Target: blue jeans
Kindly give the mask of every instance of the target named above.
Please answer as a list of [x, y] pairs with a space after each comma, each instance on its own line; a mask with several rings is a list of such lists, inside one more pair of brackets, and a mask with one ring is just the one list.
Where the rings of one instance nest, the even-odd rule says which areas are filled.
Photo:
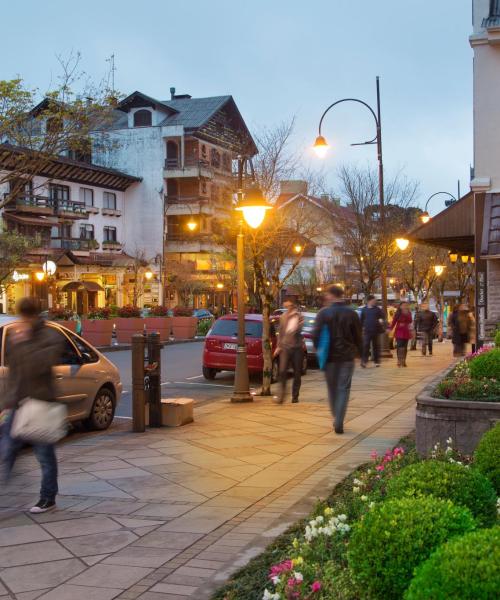
[[[41, 500], [54, 501], [58, 492], [58, 470], [54, 444], [32, 444], [33, 451], [40, 465], [42, 473], [42, 479], [40, 493]], [[10, 477], [18, 452], [23, 445], [22, 441], [11, 437], [10, 433], [14, 412], [2, 427], [0, 442], [0, 455], [4, 464], [4, 476], [6, 480]]]
[[354, 373], [354, 360], [347, 362], [331, 362], [327, 363], [325, 371], [325, 376], [327, 384], [330, 408], [335, 421], [335, 429], [342, 429], [350, 393], [353, 371]]

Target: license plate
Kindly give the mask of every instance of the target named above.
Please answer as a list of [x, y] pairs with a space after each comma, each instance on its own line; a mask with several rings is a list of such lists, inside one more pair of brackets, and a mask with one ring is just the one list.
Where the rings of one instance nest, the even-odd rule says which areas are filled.
[[237, 344], [235, 343], [224, 343], [224, 344], [223, 348], [226, 350], [236, 350], [237, 348]]

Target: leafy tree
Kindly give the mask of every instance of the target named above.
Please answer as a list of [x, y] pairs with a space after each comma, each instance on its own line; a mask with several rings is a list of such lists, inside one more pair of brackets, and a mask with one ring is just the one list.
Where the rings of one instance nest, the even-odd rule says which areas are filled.
[[12, 282], [12, 273], [21, 266], [30, 250], [35, 245], [35, 241], [14, 231], [6, 231], [0, 231], [0, 288], [6, 289]]

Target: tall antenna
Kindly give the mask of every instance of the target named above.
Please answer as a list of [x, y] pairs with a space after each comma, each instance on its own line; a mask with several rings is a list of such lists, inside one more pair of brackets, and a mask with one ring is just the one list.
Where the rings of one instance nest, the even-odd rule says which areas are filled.
[[115, 74], [116, 70], [115, 63], [115, 57], [114, 53], [105, 61], [110, 63], [111, 81], [112, 94], [114, 95], [115, 87]]

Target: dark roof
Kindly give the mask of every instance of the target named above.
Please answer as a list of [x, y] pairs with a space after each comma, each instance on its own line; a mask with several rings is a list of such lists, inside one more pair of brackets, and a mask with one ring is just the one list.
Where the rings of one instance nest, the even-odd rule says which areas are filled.
[[7, 144], [0, 144], [0, 168], [7, 170], [20, 170], [23, 166], [23, 156], [27, 158], [24, 162], [29, 175], [36, 175], [79, 183], [86, 183], [90, 185], [123, 191], [133, 183], [141, 181], [141, 178], [129, 175], [120, 171], [84, 162], [74, 160], [64, 157], [58, 157], [47, 155], [37, 155], [31, 150]]
[[500, 256], [500, 193], [485, 193], [485, 201], [483, 227], [481, 246], [481, 255], [486, 256]]
[[146, 106], [150, 106], [155, 109], [162, 109], [168, 112], [175, 112], [175, 108], [171, 107], [165, 102], [158, 100], [138, 91], [135, 91], [118, 103], [116, 109], [123, 112], [128, 112], [129, 109], [133, 107]]
[[162, 125], [182, 125], [188, 130], [194, 130], [201, 127], [217, 112], [227, 103], [232, 100], [232, 96], [219, 96], [203, 98], [185, 98], [162, 101], [162, 104], [174, 109], [177, 113], [167, 117], [162, 123]]

